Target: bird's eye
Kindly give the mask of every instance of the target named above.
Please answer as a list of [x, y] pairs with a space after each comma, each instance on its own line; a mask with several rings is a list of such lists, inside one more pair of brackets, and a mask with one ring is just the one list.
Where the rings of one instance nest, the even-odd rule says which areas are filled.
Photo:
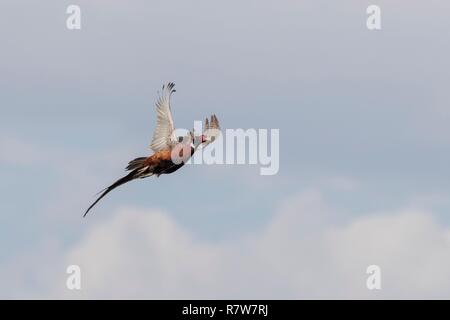
[[183, 140], [183, 137], [181, 136], [178, 137], [178, 141], [180, 144]]

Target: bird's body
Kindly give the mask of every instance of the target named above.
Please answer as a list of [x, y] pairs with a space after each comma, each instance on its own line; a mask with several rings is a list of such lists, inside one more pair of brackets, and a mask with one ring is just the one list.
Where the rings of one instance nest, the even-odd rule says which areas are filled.
[[[129, 162], [129, 164], [126, 170], [131, 170], [136, 171], [140, 174], [139, 178], [143, 178], [152, 175], [160, 176], [162, 174], [166, 174], [173, 173], [185, 164], [184, 160], [179, 163], [174, 163], [172, 159], [172, 154], [174, 150], [161, 150], [148, 157], [137, 158]], [[185, 150], [188, 152], [186, 159], [190, 158], [195, 152], [195, 148], [190, 146], [185, 146], [184, 149], [181, 142], [179, 156], [182, 157]]]
[[[157, 127], [154, 134], [151, 145], [154, 153], [147, 157], [139, 157], [129, 162], [126, 170], [130, 172], [105, 189], [101, 191], [101, 195], [97, 199], [84, 213], [83, 217], [105, 196], [111, 191], [119, 186], [136, 179], [140, 179], [155, 175], [158, 177], [163, 174], [169, 174], [174, 172], [181, 168], [185, 163], [195, 152], [199, 146], [203, 144], [207, 145], [213, 141], [215, 137], [211, 136], [209, 137], [202, 134], [200, 138], [196, 138], [192, 132], [186, 137], [173, 137], [174, 130], [172, 116], [170, 108], [170, 95], [175, 92], [173, 83], [169, 83], [167, 86], [163, 86], [163, 91], [156, 105], [157, 109]], [[206, 129], [219, 129], [219, 124], [216, 116], [214, 114], [211, 118], [211, 126], [207, 118], [205, 124]]]

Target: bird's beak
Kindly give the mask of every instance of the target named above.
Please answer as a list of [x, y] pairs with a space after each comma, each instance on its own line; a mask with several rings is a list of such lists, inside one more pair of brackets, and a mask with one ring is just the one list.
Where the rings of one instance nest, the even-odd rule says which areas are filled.
[[201, 143], [207, 142], [208, 140], [206, 136], [204, 135], [202, 135], [201, 138]]

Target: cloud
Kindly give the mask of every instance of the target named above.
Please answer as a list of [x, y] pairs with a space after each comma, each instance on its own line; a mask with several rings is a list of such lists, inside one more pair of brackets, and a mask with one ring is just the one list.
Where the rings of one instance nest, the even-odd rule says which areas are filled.
[[67, 264], [79, 264], [83, 270], [85, 287], [82, 293], [89, 297], [120, 298], [158, 298], [171, 297], [178, 298], [195, 294], [196, 290], [214, 283], [214, 270], [218, 270], [216, 263], [220, 257], [220, 253], [213, 247], [196, 243], [188, 233], [178, 226], [168, 215], [156, 210], [150, 211], [131, 209], [121, 210], [112, 220], [103, 225], [92, 228], [80, 244], [69, 253], [67, 259]]
[[[82, 267], [82, 291], [70, 292], [63, 287], [64, 279], [53, 289], [52, 296], [68, 298], [270, 298], [446, 298], [450, 293], [450, 232], [436, 223], [432, 213], [413, 209], [367, 214], [348, 222], [337, 222], [339, 213], [328, 205], [319, 192], [307, 192], [288, 199], [274, 215], [272, 220], [261, 230], [235, 239], [214, 243], [200, 241], [172, 219], [170, 215], [159, 210], [150, 210], [123, 208], [112, 219], [101, 225], [94, 225], [82, 240], [68, 252], [64, 261], [66, 265], [77, 264]], [[382, 273], [382, 291], [369, 291], [366, 287], [366, 267], [373, 264], [380, 265]]]

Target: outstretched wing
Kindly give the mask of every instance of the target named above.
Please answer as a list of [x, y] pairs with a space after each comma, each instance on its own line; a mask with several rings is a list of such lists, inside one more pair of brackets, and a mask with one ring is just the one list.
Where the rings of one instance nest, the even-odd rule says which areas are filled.
[[210, 120], [208, 120], [208, 118], [205, 119], [204, 130], [203, 134], [205, 137], [206, 142], [202, 145], [205, 147], [216, 140], [220, 135], [221, 134], [219, 121], [215, 114], [211, 115]]
[[171, 149], [174, 143], [171, 138], [172, 132], [174, 131], [174, 127], [170, 104], [170, 100], [171, 94], [176, 91], [174, 88], [175, 84], [171, 82], [166, 85], [163, 85], [161, 94], [157, 101], [156, 105], [157, 117], [157, 126], [154, 132], [152, 141], [150, 147], [154, 152]]

